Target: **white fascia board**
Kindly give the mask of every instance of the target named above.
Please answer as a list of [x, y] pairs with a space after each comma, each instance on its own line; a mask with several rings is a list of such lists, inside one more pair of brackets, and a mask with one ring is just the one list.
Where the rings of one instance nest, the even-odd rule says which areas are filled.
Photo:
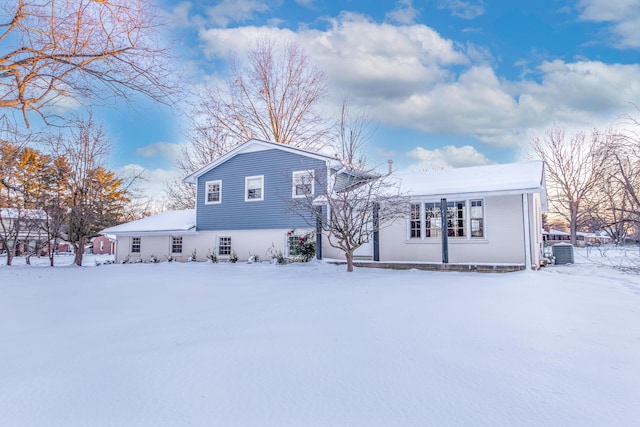
[[115, 233], [111, 231], [110, 235], [117, 237], [128, 236], [161, 236], [165, 235], [170, 236], [181, 235], [179, 236], [190, 235], [196, 235], [200, 233], [194, 230], [157, 230], [155, 231], [124, 231]]
[[456, 198], [464, 199], [498, 196], [529, 194], [544, 192], [544, 189], [536, 188], [531, 188], [529, 189], [523, 189], [505, 190], [482, 192], [469, 192], [447, 193], [423, 195], [411, 194], [408, 196], [410, 200], [419, 202], [424, 201], [430, 201], [439, 200], [442, 198], [446, 198], [452, 200]]
[[334, 161], [339, 162], [330, 156], [282, 144], [253, 138], [243, 143], [231, 150], [224, 155], [195, 172], [184, 178], [183, 181], [188, 184], [196, 184], [197, 178], [212, 169], [225, 162], [231, 158], [239, 154], [276, 149], [320, 160], [327, 162]]

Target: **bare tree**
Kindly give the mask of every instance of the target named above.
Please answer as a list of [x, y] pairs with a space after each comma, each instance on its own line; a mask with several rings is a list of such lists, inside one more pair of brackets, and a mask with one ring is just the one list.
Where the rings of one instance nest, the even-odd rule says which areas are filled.
[[326, 94], [325, 75], [313, 65], [305, 52], [297, 44], [288, 43], [279, 50], [272, 39], [265, 38], [258, 41], [255, 46], [248, 54], [245, 68], [237, 59], [231, 62], [231, 74], [224, 87], [211, 91], [201, 104], [202, 113], [210, 117], [214, 123], [237, 144], [255, 137], [308, 149], [316, 149], [325, 145], [328, 132], [326, 122], [317, 110], [320, 102]]
[[[204, 92], [192, 115], [193, 119], [187, 133], [189, 142], [176, 163], [177, 171], [184, 176], [189, 174], [218, 158], [236, 146], [252, 138], [257, 138], [307, 149], [319, 149], [327, 144], [331, 135], [331, 126], [319, 113], [319, 105], [326, 94], [325, 75], [313, 65], [306, 53], [296, 44], [290, 43], [278, 48], [273, 40], [266, 38], [258, 41], [243, 63], [238, 60], [231, 61], [229, 78], [224, 85]], [[179, 179], [167, 186], [167, 194], [171, 208], [180, 209], [192, 208], [195, 200], [194, 189], [181, 183]]]
[[69, 135], [59, 134], [48, 142], [55, 157], [63, 157], [68, 160], [67, 195], [65, 202], [67, 209], [68, 240], [75, 248], [75, 264], [81, 266], [84, 248], [89, 239], [97, 235], [98, 231], [116, 223], [122, 216], [122, 210], [128, 199], [126, 189], [122, 189], [122, 180], [116, 177], [114, 173], [103, 167], [110, 145], [101, 126], [95, 123], [90, 116], [87, 120], [79, 119], [75, 120], [75, 126]]
[[572, 244], [577, 244], [577, 231], [588, 222], [591, 208], [598, 203], [598, 194], [594, 192], [604, 175], [606, 159], [601, 148], [602, 144], [606, 144], [605, 138], [611, 133], [593, 130], [590, 136], [580, 130], [570, 137], [566, 137], [564, 128], [558, 127], [547, 131], [543, 140], [534, 135], [531, 143], [533, 150], [537, 157], [544, 161], [551, 213], [560, 217], [569, 224]]
[[606, 181], [616, 188], [619, 202], [615, 206], [611, 206], [612, 215], [615, 215], [615, 223], [626, 232], [633, 228], [637, 229], [640, 224], [640, 128], [640, 122], [630, 114], [623, 117], [624, 129], [612, 135], [611, 141], [604, 149], [609, 162], [607, 172]]
[[[351, 116], [344, 100], [338, 125], [337, 150], [342, 156], [341, 167], [333, 171], [330, 177], [316, 176], [308, 176], [306, 180], [315, 179], [315, 185], [323, 189], [320, 197], [306, 191], [306, 197], [292, 200], [292, 209], [297, 212], [304, 218], [313, 218], [313, 226], [320, 226], [326, 234], [329, 245], [344, 252], [347, 264], [347, 272], [353, 272], [354, 252], [364, 244], [372, 241], [375, 233], [399, 219], [405, 217], [408, 211], [408, 198], [400, 193], [399, 184], [391, 174], [381, 175], [372, 168], [367, 167], [364, 152], [365, 144], [370, 135], [368, 117], [363, 114]], [[301, 185], [305, 186], [303, 178]]]
[[113, 98], [128, 99], [136, 92], [167, 104], [175, 88], [174, 74], [168, 67], [168, 46], [161, 41], [160, 24], [150, 0], [4, 0], [0, 6], [0, 107], [20, 110], [25, 122], [29, 126], [28, 111], [34, 111], [47, 121], [53, 112], [46, 107], [55, 106], [65, 99], [72, 98], [81, 102], [105, 102]]

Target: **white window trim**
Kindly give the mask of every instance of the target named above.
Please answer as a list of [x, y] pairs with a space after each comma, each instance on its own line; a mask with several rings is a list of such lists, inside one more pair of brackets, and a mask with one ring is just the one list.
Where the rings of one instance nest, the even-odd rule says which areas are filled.
[[[209, 181], [205, 182], [205, 205], [217, 204], [221, 204], [222, 202], [222, 180], [211, 180], [213, 181]], [[216, 184], [214, 183], [218, 183], [220, 188], [219, 193], [219, 200], [210, 202], [208, 197], [209, 191], [208, 193], [208, 188], [209, 184]]]
[[[244, 192], [245, 202], [251, 202], [262, 201], [264, 200], [265, 192], [265, 184], [264, 175], [259, 175], [255, 176], [249, 176], [245, 177], [245, 188]], [[262, 184], [261, 198], [257, 198], [249, 199], [248, 196], [248, 184], [249, 180], [253, 180], [254, 179], [260, 179]]]
[[[469, 230], [469, 240], [487, 240], [487, 223], [486, 214], [487, 216], [486, 209], [486, 198], [474, 198], [468, 200], [468, 204], [469, 210], [468, 208], [469, 216], [468, 214]], [[483, 217], [482, 215], [483, 225], [483, 237], [475, 237], [471, 236], [471, 201], [482, 201], [482, 209]]]
[[[183, 236], [173, 235], [171, 236], [170, 237], [170, 253], [179, 255], [183, 253], [184, 251], [184, 240]], [[174, 245], [173, 240], [176, 238], [181, 238], [181, 251], [179, 252], [175, 252], [173, 251]]]
[[[141, 254], [142, 245], [141, 244], [141, 237], [137, 236], [131, 236], [130, 241], [129, 249], [131, 254]], [[138, 243], [139, 249], [139, 250], [135, 252], [133, 251], [134, 239], [139, 239], [139, 245]]]
[[298, 195], [296, 193], [296, 176], [306, 176], [311, 178], [311, 195], [315, 194], [315, 170], [302, 170], [300, 171], [294, 171], [292, 174], [292, 198], [304, 198], [308, 196], [306, 194]]
[[[465, 206], [465, 229], [466, 235], [461, 237], [448, 237], [451, 242], [467, 240], [468, 241], [480, 241], [487, 240], [487, 220], [486, 199], [483, 197], [476, 197], [478, 198], [452, 199], [447, 202], [460, 202], [464, 200]], [[406, 226], [406, 242], [414, 242], [412, 243], [422, 242], [426, 243], [433, 242], [439, 242], [442, 237], [426, 237], [426, 220], [425, 216], [427, 203], [440, 203], [440, 200], [428, 200], [410, 201], [410, 204], [420, 204], [420, 210], [421, 238], [411, 238], [411, 214], [407, 217]], [[483, 237], [471, 237], [471, 201], [482, 201], [483, 217]], [[442, 223], [441, 228], [442, 231]]]
[[[217, 236], [217, 246], [216, 251], [218, 256], [223, 258], [227, 258], [230, 257], [231, 253], [233, 253], [233, 241], [232, 236], [226, 235], [219, 235], [221, 236]], [[224, 238], [229, 238], [231, 243], [230, 248], [230, 253], [228, 254], [221, 254], [220, 251], [220, 240]]]

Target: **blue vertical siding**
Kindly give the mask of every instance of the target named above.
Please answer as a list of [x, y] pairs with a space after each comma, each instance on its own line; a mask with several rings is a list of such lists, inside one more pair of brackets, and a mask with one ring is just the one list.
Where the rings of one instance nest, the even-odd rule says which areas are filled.
[[[301, 155], [280, 150], [273, 149], [248, 153], [238, 154], [199, 177], [197, 185], [197, 208], [196, 224], [197, 230], [239, 230], [297, 228], [314, 226], [315, 222], [310, 214], [307, 219], [291, 211], [292, 191], [292, 172], [313, 169], [317, 180], [324, 181], [326, 174], [326, 162]], [[264, 175], [264, 201], [245, 201], [245, 176]], [[222, 180], [222, 204], [205, 204], [206, 194], [205, 182], [216, 180]], [[318, 195], [320, 190], [316, 182], [315, 191]]]

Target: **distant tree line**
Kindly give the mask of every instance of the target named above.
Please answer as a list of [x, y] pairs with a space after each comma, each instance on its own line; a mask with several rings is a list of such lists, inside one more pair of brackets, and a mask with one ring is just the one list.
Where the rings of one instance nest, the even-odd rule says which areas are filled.
[[43, 136], [39, 144], [45, 147], [41, 150], [30, 147], [32, 142], [13, 131], [5, 131], [0, 138], [0, 243], [7, 256], [7, 265], [11, 264], [20, 240], [39, 237], [39, 244], [25, 250], [32, 251], [28, 255], [42, 251], [47, 252], [52, 266], [54, 262], [54, 252], [58, 241], [64, 240], [72, 244], [75, 250], [75, 263], [81, 266], [85, 244], [102, 229], [115, 223], [122, 217], [124, 208], [129, 200], [128, 192], [121, 179], [104, 166], [109, 149], [109, 143], [102, 128], [90, 118], [86, 120], [78, 119], [73, 128]]

